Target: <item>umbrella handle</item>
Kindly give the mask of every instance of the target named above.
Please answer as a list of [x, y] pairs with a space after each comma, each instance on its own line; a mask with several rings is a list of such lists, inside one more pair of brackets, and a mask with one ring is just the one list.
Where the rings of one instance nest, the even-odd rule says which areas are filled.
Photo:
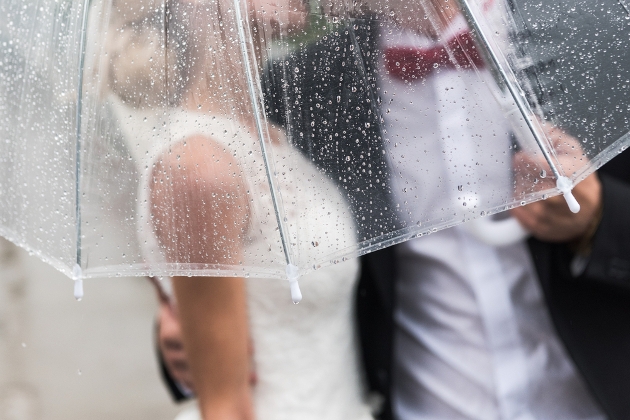
[[510, 217], [500, 220], [493, 220], [489, 217], [483, 217], [483, 218], [472, 220], [464, 224], [463, 227], [478, 240], [488, 245], [499, 247], [511, 245], [523, 240], [527, 238], [530, 234], [514, 217]]

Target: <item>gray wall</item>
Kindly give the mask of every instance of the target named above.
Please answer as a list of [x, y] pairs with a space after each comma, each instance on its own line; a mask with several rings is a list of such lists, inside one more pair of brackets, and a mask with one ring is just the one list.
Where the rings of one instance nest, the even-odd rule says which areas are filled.
[[155, 300], [151, 286], [142, 278], [122, 278], [85, 281], [85, 298], [80, 302], [74, 301], [71, 281], [34, 257], [0, 238], [0, 420], [123, 420], [161, 420], [173, 419], [179, 410], [170, 400], [159, 379], [152, 344], [153, 320]]

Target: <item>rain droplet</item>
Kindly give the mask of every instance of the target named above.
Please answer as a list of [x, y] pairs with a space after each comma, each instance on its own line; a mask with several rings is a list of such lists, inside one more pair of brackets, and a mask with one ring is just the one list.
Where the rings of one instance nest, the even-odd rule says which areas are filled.
[[77, 373], [80, 377], [82, 374], [82, 373], [81, 369], [79, 369], [78, 368]]
[[545, 178], [547, 175], [547, 174], [546, 170], [542, 169], [544, 170], [541, 170], [540, 175], [541, 178]]
[[316, 247], [320, 244], [316, 241], [312, 241], [312, 246], [314, 247]]
[[461, 191], [459, 192], [463, 191], [463, 185], [458, 185], [458, 188], [457, 186], [458, 191]]
[[439, 66], [439, 64], [438, 63], [434, 63], [433, 66], [433, 68], [437, 69]]
[[298, 67], [295, 67], [294, 70], [295, 73], [299, 73], [299, 71], [300, 71]]

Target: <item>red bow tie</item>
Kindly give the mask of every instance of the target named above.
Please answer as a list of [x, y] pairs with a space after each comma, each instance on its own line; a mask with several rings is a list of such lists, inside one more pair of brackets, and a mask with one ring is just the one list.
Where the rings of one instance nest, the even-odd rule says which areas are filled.
[[[446, 46], [438, 46], [427, 49], [422, 49], [411, 47], [396, 47], [388, 48], [384, 51], [386, 68], [391, 76], [409, 82], [425, 78], [434, 70], [440, 67], [455, 69], [459, 67], [465, 69], [482, 68], [484, 63], [471, 34], [467, 31], [457, 35], [447, 42]], [[447, 51], [451, 52], [453, 56], [452, 60]]]

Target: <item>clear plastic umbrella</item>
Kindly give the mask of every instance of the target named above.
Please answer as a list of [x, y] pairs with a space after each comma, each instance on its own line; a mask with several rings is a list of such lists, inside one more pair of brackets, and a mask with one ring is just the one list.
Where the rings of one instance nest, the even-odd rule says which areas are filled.
[[[570, 192], [574, 185], [625, 148], [630, 140], [630, 63], [625, 47], [630, 36], [628, 8], [622, 0], [531, 2], [512, 0], [443, 0], [336, 2], [209, 0], [41, 0], [37, 2], [2, 0], [0, 4], [0, 133], [0, 234], [38, 255], [73, 278], [81, 296], [81, 279], [115, 275], [188, 276], [238, 276], [289, 279], [294, 300], [300, 300], [299, 275], [409, 239], [562, 192], [576, 211]], [[422, 102], [425, 112], [407, 111], [412, 102]], [[114, 252], [106, 243], [117, 242]]]

